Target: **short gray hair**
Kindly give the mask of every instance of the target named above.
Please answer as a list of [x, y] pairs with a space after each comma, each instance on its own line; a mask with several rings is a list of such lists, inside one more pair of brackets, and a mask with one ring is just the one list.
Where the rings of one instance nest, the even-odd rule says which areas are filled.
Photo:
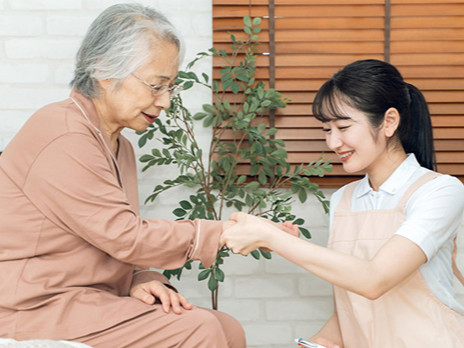
[[174, 43], [179, 51], [179, 62], [183, 59], [184, 45], [180, 35], [165, 16], [151, 8], [136, 4], [116, 4], [103, 11], [93, 22], [89, 28], [76, 55], [76, 63], [74, 77], [69, 85], [89, 98], [98, 97], [99, 91], [98, 80], [110, 79], [122, 80], [139, 67], [146, 63], [148, 56], [147, 52], [151, 47], [153, 35], [161, 40]]

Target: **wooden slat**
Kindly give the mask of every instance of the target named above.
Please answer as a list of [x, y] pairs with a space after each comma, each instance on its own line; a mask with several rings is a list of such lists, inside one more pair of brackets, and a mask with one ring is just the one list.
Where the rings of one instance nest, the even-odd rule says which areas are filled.
[[457, 40], [455, 41], [400, 41], [392, 42], [391, 47], [392, 51], [396, 53], [434, 53], [438, 52], [443, 53], [456, 53], [463, 54], [464, 49], [464, 40]]
[[391, 11], [393, 17], [404, 17], [419, 16], [427, 18], [431, 17], [440, 16], [455, 16], [464, 15], [464, 5], [462, 2], [458, 4], [452, 4], [448, 1], [446, 1], [446, 4], [420, 4], [419, 6], [414, 4], [396, 4], [392, 5]]
[[460, 28], [425, 29], [407, 29], [393, 28], [391, 31], [391, 37], [392, 41], [402, 40], [403, 41], [408, 41], [417, 40], [426, 41], [433, 40], [431, 41], [442, 40], [464, 40], [464, 29]]
[[429, 4], [441, 4], [444, 2], [452, 4], [457, 3], [461, 3], [462, 5], [462, 0], [390, 0], [392, 4], [392, 5], [403, 4], [417, 4], [421, 6], [423, 6]]
[[275, 13], [277, 17], [295, 18], [302, 17], [306, 18], [309, 22], [316, 18], [324, 17], [328, 18], [333, 17], [384, 17], [384, 10], [385, 6], [383, 4], [375, 5], [368, 5], [366, 0], [363, 5], [347, 5], [327, 6], [326, 4], [322, 5], [308, 5], [308, 3], [299, 5], [297, 11], [295, 11], [295, 6], [291, 6], [281, 5], [276, 7]]
[[464, 16], [434, 16], [433, 18], [427, 17], [392, 17], [392, 27], [396, 29], [412, 28], [410, 29], [423, 28], [464, 28]]
[[297, 30], [316, 29], [320, 30], [347, 29], [383, 29], [384, 23], [383, 17], [369, 17], [365, 18], [361, 17], [346, 17], [342, 18], [312, 18], [309, 20], [306, 18], [283, 18], [276, 20], [276, 30]]

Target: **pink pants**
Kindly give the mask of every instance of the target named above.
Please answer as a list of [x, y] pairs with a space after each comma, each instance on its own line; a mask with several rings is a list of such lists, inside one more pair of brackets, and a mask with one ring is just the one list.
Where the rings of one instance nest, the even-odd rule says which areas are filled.
[[159, 305], [156, 310], [121, 323], [106, 330], [94, 333], [73, 340], [81, 342], [96, 348], [176, 348], [245, 348], [246, 344], [244, 330], [236, 319], [222, 312], [197, 307], [191, 310], [183, 310], [183, 314], [165, 313]]

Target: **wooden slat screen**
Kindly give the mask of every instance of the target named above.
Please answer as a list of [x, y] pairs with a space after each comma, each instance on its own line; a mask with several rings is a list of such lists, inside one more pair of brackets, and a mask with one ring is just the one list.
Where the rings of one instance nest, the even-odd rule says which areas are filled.
[[[387, 59], [399, 68], [405, 79], [423, 91], [431, 109], [439, 171], [457, 176], [464, 180], [464, 0], [274, 0], [275, 12], [275, 87], [292, 101], [285, 108], [277, 111], [274, 124], [279, 130], [277, 136], [285, 140], [290, 161], [295, 164], [315, 160], [322, 154], [323, 158], [331, 158], [334, 165], [333, 173], [324, 178], [312, 180], [324, 187], [338, 187], [358, 176], [346, 175], [339, 161], [326, 146], [320, 123], [311, 116], [311, 103], [316, 92], [323, 82], [343, 66], [355, 60], [368, 58]], [[240, 37], [243, 16], [263, 17], [260, 52], [269, 52], [269, 37], [268, 0], [213, 0], [213, 39], [215, 47], [228, 49], [229, 31]], [[269, 57], [263, 54], [257, 61], [259, 79], [269, 83]], [[215, 60], [213, 64], [216, 79], [222, 62]], [[387, 34], [385, 13], [390, 13], [391, 17], [388, 22], [390, 30]], [[387, 37], [389, 51], [387, 55], [385, 50]]]

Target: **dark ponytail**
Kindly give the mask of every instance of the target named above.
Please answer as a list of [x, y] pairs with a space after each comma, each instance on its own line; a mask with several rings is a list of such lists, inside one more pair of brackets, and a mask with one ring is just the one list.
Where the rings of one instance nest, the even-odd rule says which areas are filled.
[[429, 109], [425, 99], [421, 91], [412, 84], [406, 83], [410, 98], [409, 111], [401, 114], [401, 121], [398, 130], [400, 140], [406, 153], [414, 153], [418, 161], [422, 166], [432, 170], [436, 170], [436, 163], [433, 139], [433, 133], [431, 119]]
[[397, 69], [392, 65], [382, 61], [370, 59], [357, 61], [346, 66], [338, 72], [321, 87], [317, 93], [313, 103], [313, 114], [320, 122], [327, 122], [334, 119], [345, 119], [349, 117], [341, 112], [340, 103], [345, 103], [365, 113], [374, 129], [376, 129], [383, 123], [386, 111], [392, 107], [398, 110], [401, 118], [397, 133], [399, 139], [406, 153], [414, 153], [420, 165], [432, 170], [436, 168], [433, 140], [433, 134], [430, 115], [424, 96], [416, 87], [405, 82]]

